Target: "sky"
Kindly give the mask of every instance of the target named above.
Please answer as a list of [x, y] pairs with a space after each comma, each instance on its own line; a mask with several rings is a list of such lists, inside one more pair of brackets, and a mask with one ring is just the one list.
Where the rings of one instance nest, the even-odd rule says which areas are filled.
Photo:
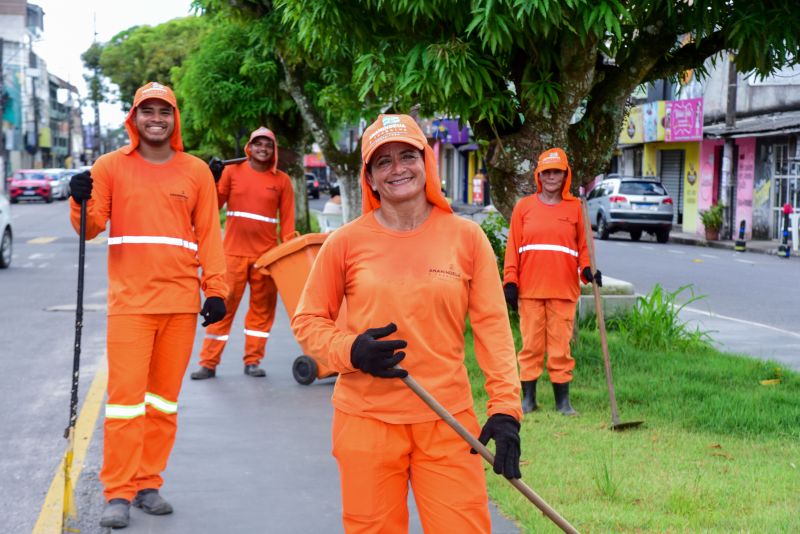
[[[174, 18], [190, 15], [191, 0], [99, 0], [27, 0], [31, 4], [39, 5], [44, 11], [44, 31], [41, 39], [34, 43], [34, 49], [39, 56], [46, 61], [48, 70], [61, 78], [70, 82], [78, 88], [82, 96], [86, 96], [86, 87], [83, 77], [84, 72], [80, 55], [92, 44], [95, 27], [98, 41], [105, 42], [119, 32], [135, 25], [156, 25]], [[120, 127], [125, 117], [119, 104], [106, 104], [100, 107], [101, 122], [102, 126]], [[91, 122], [94, 117], [85, 111], [84, 122]]]

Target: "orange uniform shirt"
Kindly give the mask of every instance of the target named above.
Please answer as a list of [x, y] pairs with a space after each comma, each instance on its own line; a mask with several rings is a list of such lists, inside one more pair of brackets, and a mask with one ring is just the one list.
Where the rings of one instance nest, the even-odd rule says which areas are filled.
[[577, 301], [580, 293], [579, 284], [579, 271], [590, 265], [580, 203], [577, 199], [566, 199], [555, 205], [549, 205], [542, 202], [536, 194], [521, 199], [513, 210], [505, 255], [504, 283], [517, 283], [520, 298], [559, 299]]
[[[228, 290], [224, 277], [225, 267], [214, 182], [207, 165], [199, 158], [177, 151], [169, 162], [162, 164], [149, 163], [135, 151], [126, 154], [119, 150], [100, 157], [92, 167], [93, 188], [92, 197], [87, 204], [87, 239], [91, 239], [106, 229], [107, 221], [111, 222], [108, 241], [109, 315], [124, 314], [197, 313], [200, 309], [200, 289], [208, 296], [226, 298]], [[71, 200], [71, 223], [78, 231], [80, 219], [80, 205]], [[198, 280], [198, 271], [202, 266], [202, 277]]]
[[[453, 414], [472, 407], [473, 401], [464, 360], [464, 333], [467, 313], [473, 327], [477, 360], [485, 375], [489, 414], [504, 413], [522, 419], [516, 355], [495, 260], [490, 244], [478, 225], [434, 207], [427, 221], [412, 232], [395, 232], [380, 225], [371, 212], [330, 234], [321, 248], [312, 269], [292, 324], [295, 335], [305, 351], [340, 373], [333, 394], [333, 406], [347, 413], [397, 424], [428, 422], [439, 417], [400, 380], [379, 378], [352, 368], [350, 357], [351, 347], [357, 335], [370, 328], [383, 326], [392, 321], [399, 330], [385, 339], [405, 339], [408, 343], [402, 366]], [[347, 298], [346, 331], [340, 330], [334, 324], [343, 297]]]
[[226, 167], [218, 184], [218, 201], [220, 207], [227, 204], [227, 212], [224, 245], [226, 255], [253, 257], [257, 257], [277, 245], [277, 225], [280, 220], [281, 240], [285, 242], [292, 237], [295, 230], [294, 205], [294, 193], [290, 177], [280, 170], [260, 172], [254, 170], [247, 161]]

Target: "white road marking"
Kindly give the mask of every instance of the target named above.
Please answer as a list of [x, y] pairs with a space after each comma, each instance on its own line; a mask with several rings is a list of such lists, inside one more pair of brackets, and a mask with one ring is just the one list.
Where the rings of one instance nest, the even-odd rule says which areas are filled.
[[53, 253], [35, 253], [28, 256], [28, 259], [32, 260], [41, 259], [50, 259], [54, 257], [56, 255]]
[[656, 248], [652, 246], [643, 245], [645, 246], [640, 247], [647, 250], [653, 250]]
[[709, 317], [722, 319], [749, 325], [768, 329], [777, 332], [795, 337], [800, 339], [800, 333], [790, 331], [764, 324], [737, 318], [726, 316], [689, 307], [684, 307], [683, 310], [707, 316]]
[[735, 261], [742, 263], [753, 265], [754, 265], [757, 263], [753, 261], [739, 259], [735, 259]]
[[708, 258], [712, 258], [717, 259], [718, 257], [718, 256], [710, 254], [701, 254], [701, 256]]
[[47, 236], [49, 237], [40, 237], [28, 240], [27, 243], [30, 244], [49, 244], [59, 238], [55, 237], [51, 237]]
[[668, 249], [668, 252], [676, 254], [686, 254], [686, 252], [678, 250]]

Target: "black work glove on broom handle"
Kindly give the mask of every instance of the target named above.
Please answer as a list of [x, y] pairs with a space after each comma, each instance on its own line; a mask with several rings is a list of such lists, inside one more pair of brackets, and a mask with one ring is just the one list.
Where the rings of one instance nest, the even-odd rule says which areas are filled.
[[[521, 452], [519, 431], [520, 423], [512, 416], [505, 414], [495, 414], [490, 416], [483, 428], [478, 439], [484, 445], [488, 444], [490, 438], [495, 440], [496, 448], [493, 469], [496, 474], [501, 474], [509, 479], [521, 478], [521, 473], [519, 465]], [[471, 454], [478, 454], [475, 450], [471, 449]]]
[[351, 362], [354, 367], [373, 376], [384, 378], [405, 378], [409, 373], [402, 369], [392, 369], [395, 365], [404, 359], [406, 353], [394, 351], [407, 347], [407, 342], [403, 340], [396, 340], [378, 341], [379, 339], [387, 336], [397, 331], [397, 327], [393, 322], [383, 327], [368, 329], [356, 338], [351, 348]]

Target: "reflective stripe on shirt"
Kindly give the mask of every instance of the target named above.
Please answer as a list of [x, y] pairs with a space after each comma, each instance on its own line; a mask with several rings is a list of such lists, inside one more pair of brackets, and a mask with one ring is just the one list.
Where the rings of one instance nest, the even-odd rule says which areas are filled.
[[245, 336], [246, 335], [247, 335], [255, 337], [268, 338], [270, 334], [269, 332], [264, 332], [252, 330], [244, 329]]
[[159, 244], [176, 246], [180, 246], [194, 251], [198, 251], [198, 244], [178, 238], [159, 236], [119, 236], [117, 237], [109, 237], [108, 241], [108, 245], [134, 244]]
[[532, 250], [553, 251], [565, 253], [576, 257], [580, 256], [578, 252], [572, 249], [562, 246], [558, 245], [542, 244], [532, 244], [530, 245], [525, 245], [519, 248], [518, 252], [521, 253]]
[[232, 217], [239, 217], [251, 219], [263, 222], [272, 223], [278, 224], [278, 219], [264, 216], [257, 214], [247, 212], [235, 211], [227, 211], [227, 216]]
[[145, 402], [133, 405], [105, 404], [105, 417], [109, 419], [130, 419], [145, 415]]

